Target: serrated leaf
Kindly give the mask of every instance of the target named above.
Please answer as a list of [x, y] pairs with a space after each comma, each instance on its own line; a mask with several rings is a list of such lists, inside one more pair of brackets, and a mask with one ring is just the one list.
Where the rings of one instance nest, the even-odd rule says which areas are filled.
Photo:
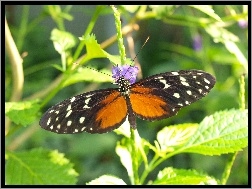
[[53, 41], [54, 47], [59, 54], [63, 54], [61, 53], [65, 52], [70, 49], [76, 45], [76, 40], [75, 36], [68, 32], [59, 30], [57, 29], [53, 29], [51, 33], [51, 35], [50, 39]]
[[25, 152], [8, 152], [8, 157], [6, 165], [6, 176], [5, 180], [7, 185], [36, 185], [59, 184], [76, 184], [77, 180], [78, 173], [73, 169], [73, 165], [69, 161], [69, 160], [65, 158], [63, 154], [59, 153], [56, 151], [50, 151], [42, 149], [35, 149]]
[[[121, 61], [120, 56], [111, 55], [102, 49], [98, 43], [95, 37], [95, 35], [87, 35], [89, 36], [82, 37], [79, 39], [85, 42], [87, 53], [85, 57], [84, 57], [82, 61], [85, 62], [91, 59], [96, 58], [107, 58], [116, 65], [120, 65], [121, 63]], [[132, 62], [132, 60], [128, 59], [126, 59], [125, 62], [126, 63], [130, 65]]]
[[215, 11], [213, 10], [211, 5], [189, 5], [192, 7], [204, 13], [218, 21], [221, 21], [222, 22], [221, 18], [216, 14], [215, 15]]
[[107, 55], [108, 53], [102, 49], [96, 40], [95, 35], [89, 35], [87, 36], [78, 38], [82, 41], [84, 41], [84, 42], [86, 46], [87, 53], [83, 60], [83, 62], [85, 62], [91, 59], [96, 58], [103, 58], [107, 57]]
[[217, 181], [213, 178], [205, 174], [200, 173], [195, 170], [176, 169], [171, 167], [168, 167], [163, 170], [159, 172], [157, 178], [152, 184], [156, 185], [159, 184], [180, 185], [206, 185], [204, 184], [211, 185], [216, 185], [217, 183]]
[[197, 153], [207, 155], [219, 155], [228, 153], [232, 153], [241, 150], [248, 145], [248, 110], [234, 110], [217, 112], [214, 114], [205, 118], [200, 124], [197, 131], [194, 134], [184, 146], [184, 152], [190, 152]]
[[198, 126], [198, 124], [178, 124], [180, 125], [175, 125], [163, 128], [162, 130], [158, 132], [157, 136], [157, 140], [159, 143], [161, 150], [162, 151], [166, 152], [171, 151], [173, 151], [175, 147], [178, 147], [182, 145], [193, 135], [196, 130]]
[[39, 111], [40, 107], [38, 103], [38, 100], [34, 100], [32, 101], [14, 102], [6, 102], [5, 105], [5, 113], [14, 123], [19, 124], [23, 126], [26, 126], [32, 123], [36, 120], [38, 111]]
[[111, 175], [104, 175], [87, 183], [85, 184], [90, 185], [126, 185], [126, 184], [123, 180]]

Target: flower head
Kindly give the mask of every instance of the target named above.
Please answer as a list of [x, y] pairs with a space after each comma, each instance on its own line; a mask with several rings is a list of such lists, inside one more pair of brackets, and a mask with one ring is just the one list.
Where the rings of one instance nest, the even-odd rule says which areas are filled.
[[123, 77], [131, 83], [129, 84], [133, 84], [136, 80], [137, 75], [138, 71], [139, 70], [137, 66], [123, 65], [121, 66], [113, 66], [112, 71], [112, 78], [116, 79], [115, 80], [115, 82], [121, 77]]
[[248, 21], [244, 19], [242, 19], [238, 21], [239, 28], [240, 26], [243, 30], [244, 29], [248, 27]]
[[199, 35], [195, 35], [193, 38], [193, 47], [195, 51], [200, 51], [202, 48], [202, 37]]

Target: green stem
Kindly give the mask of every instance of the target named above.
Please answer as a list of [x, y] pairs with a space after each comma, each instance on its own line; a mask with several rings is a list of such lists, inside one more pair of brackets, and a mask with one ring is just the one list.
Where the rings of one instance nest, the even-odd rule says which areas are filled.
[[134, 186], [134, 184], [139, 184], [138, 167], [139, 167], [138, 164], [138, 150], [136, 142], [137, 144], [136, 136], [137, 138], [137, 133], [134, 133], [138, 131], [136, 130], [135, 130], [131, 128], [130, 127], [131, 135], [131, 148], [132, 148], [131, 152], [132, 166], [133, 178], [131, 178], [131, 182]]
[[121, 27], [120, 14], [116, 8], [115, 6], [111, 5], [112, 10], [114, 11], [115, 23], [117, 32], [117, 36], [119, 51], [121, 59], [121, 64], [124, 65], [125, 63], [126, 57], [125, 48], [123, 42], [123, 37]]
[[229, 157], [229, 160], [226, 165], [224, 171], [222, 175], [222, 178], [220, 182], [221, 182], [221, 185], [226, 185], [228, 179], [230, 175], [231, 170], [233, 165], [238, 152], [237, 152], [233, 154]]
[[[131, 132], [131, 144], [130, 148], [127, 149], [130, 151], [131, 151], [132, 167], [132, 171], [133, 175], [128, 175], [130, 176], [131, 184], [139, 184], [139, 180], [138, 169], [139, 168], [138, 161], [138, 149], [139, 151], [137, 144], [139, 137], [137, 130], [130, 128]], [[125, 64], [126, 57], [125, 48], [123, 42], [123, 37], [121, 27], [120, 14], [116, 8], [115, 6], [111, 5], [111, 7], [114, 13], [116, 29], [117, 33], [117, 38], [120, 56], [121, 58], [121, 63], [122, 65]]]
[[239, 98], [239, 103], [240, 109], [244, 110], [245, 108], [245, 86], [244, 75], [242, 75], [239, 80], [240, 85]]

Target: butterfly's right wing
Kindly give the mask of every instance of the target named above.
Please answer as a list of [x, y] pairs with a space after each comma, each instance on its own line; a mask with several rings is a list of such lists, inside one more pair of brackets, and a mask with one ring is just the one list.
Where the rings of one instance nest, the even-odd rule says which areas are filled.
[[152, 121], [153, 120], [158, 120], [176, 115], [179, 110], [183, 107], [189, 105], [207, 95], [213, 87], [215, 83], [215, 78], [210, 74], [200, 70], [179, 70], [181, 71], [166, 72], [151, 76], [143, 79], [136, 83], [131, 86], [131, 91], [130, 98], [132, 106], [133, 112], [140, 118]]

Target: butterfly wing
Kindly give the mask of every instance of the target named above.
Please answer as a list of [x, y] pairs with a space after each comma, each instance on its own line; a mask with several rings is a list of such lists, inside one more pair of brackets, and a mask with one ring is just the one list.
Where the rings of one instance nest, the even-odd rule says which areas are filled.
[[168, 72], [155, 75], [143, 79], [136, 83], [131, 86], [130, 100], [134, 114], [143, 119], [151, 120], [158, 120], [176, 115], [180, 108], [189, 105], [194, 102], [205, 96], [211, 90], [215, 83], [215, 79], [212, 75], [202, 71], [196, 70], [188, 70], [184, 71], [183, 70], [175, 72]]
[[40, 121], [41, 127], [47, 130], [57, 133], [79, 133], [85, 131], [91, 133], [101, 133], [108, 132], [119, 127], [126, 119], [127, 115], [127, 108], [125, 99], [117, 89], [102, 89], [78, 95], [71, 98], [65, 100], [50, 108], [43, 116]]

